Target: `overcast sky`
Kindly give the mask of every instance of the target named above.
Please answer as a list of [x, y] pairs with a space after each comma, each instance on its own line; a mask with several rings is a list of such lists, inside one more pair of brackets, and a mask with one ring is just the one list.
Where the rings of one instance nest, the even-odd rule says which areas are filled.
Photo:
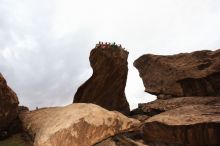
[[144, 92], [144, 87], [137, 70], [133, 66], [133, 61], [142, 55], [147, 53], [162, 54], [173, 54], [183, 52], [190, 52], [196, 50], [209, 49], [214, 50], [220, 48], [220, 0], [0, 0], [0, 72], [2, 72], [9, 84], [18, 95], [21, 105], [25, 105], [31, 108], [49, 106], [54, 106], [70, 104], [78, 87], [90, 77], [92, 72], [89, 62], [89, 53], [98, 41], [116, 42], [123, 45], [129, 52], [129, 71], [126, 89], [126, 95], [132, 109], [137, 107], [137, 103], [148, 102], [156, 98]]

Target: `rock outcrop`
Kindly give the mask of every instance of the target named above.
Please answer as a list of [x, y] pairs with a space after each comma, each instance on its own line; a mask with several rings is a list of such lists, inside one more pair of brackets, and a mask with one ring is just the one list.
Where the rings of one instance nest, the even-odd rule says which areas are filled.
[[127, 77], [128, 69], [127, 64], [128, 52], [116, 45], [112, 45], [106, 44], [104, 47], [100, 45], [92, 50], [90, 54], [90, 63], [93, 70], [93, 74], [90, 79], [85, 82], [84, 84], [79, 87], [74, 97], [73, 103], [93, 103], [98, 105], [109, 110], [116, 110], [126, 115], [130, 113], [129, 105], [126, 99], [125, 93], [125, 89]]
[[168, 98], [186, 96], [220, 96], [220, 50], [215, 51], [198, 51], [190, 53], [183, 53], [175, 55], [168, 56], [154, 55], [150, 54], [144, 55], [139, 58], [134, 62], [134, 66], [137, 68], [142, 79], [145, 87], [145, 91], [158, 96], [158, 98], [164, 98], [162, 99]]
[[144, 137], [147, 143], [152, 143], [159, 143], [158, 142], [166, 144], [172, 144], [192, 146], [199, 146], [220, 145], [220, 105], [191, 105], [182, 107], [162, 113], [158, 115], [152, 117], [147, 120], [144, 127]]
[[163, 146], [167, 145], [172, 146], [199, 146], [220, 145], [220, 50], [214, 51], [206, 51], [198, 51], [190, 53], [183, 53], [175, 55], [165, 56], [148, 54], [142, 56], [135, 61], [134, 65], [138, 70], [144, 84], [146, 92], [153, 94], [157, 96], [157, 100], [147, 103], [139, 104], [139, 107], [131, 112], [131, 116], [140, 119], [144, 122], [143, 131], [143, 137], [148, 145], [159, 145]]
[[131, 110], [131, 115], [142, 115], [141, 118], [144, 114], [144, 116], [153, 116], [161, 113], [167, 111], [175, 109], [180, 107], [192, 105], [220, 105], [220, 97], [177, 97], [179, 98], [165, 99], [167, 100], [162, 99], [158, 99], [154, 101], [147, 103], [143, 103], [138, 105], [138, 108], [132, 111]]
[[0, 72], [0, 136], [0, 138], [2, 134], [1, 133], [7, 133], [7, 131], [11, 123], [17, 118], [18, 114], [18, 105], [19, 103], [18, 98], [15, 92], [8, 86], [6, 81]]
[[78, 103], [77, 103], [63, 107], [58, 107], [41, 109], [30, 112], [23, 112], [20, 116], [21, 121], [22, 119], [24, 129], [31, 135], [34, 141], [34, 146], [73, 146], [90, 146], [95, 144], [107, 138], [120, 133], [134, 129], [140, 126], [140, 122], [137, 120], [128, 118], [122, 114], [116, 111], [109, 111], [94, 104]]

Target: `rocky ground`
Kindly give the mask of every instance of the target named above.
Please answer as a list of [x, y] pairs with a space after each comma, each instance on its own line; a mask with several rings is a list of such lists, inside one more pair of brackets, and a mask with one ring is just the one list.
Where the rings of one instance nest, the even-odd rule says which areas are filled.
[[142, 56], [135, 61], [134, 65], [138, 70], [145, 86], [145, 91], [157, 96], [157, 100], [149, 103], [140, 103], [137, 109], [130, 111], [129, 106], [124, 93], [128, 71], [127, 62], [128, 52], [124, 50], [121, 46], [106, 43], [97, 45], [91, 52], [90, 57], [90, 62], [93, 69], [93, 74], [90, 79], [80, 86], [75, 95], [74, 99], [74, 103], [63, 107], [53, 107], [38, 109], [30, 112], [27, 107], [18, 107], [18, 98], [9, 86], [1, 74], [0, 79], [0, 146], [86, 146], [185, 146], [220, 146], [220, 50], [214, 51], [198, 51], [190, 53], [183, 53], [175, 55], [165, 56], [147, 54]]

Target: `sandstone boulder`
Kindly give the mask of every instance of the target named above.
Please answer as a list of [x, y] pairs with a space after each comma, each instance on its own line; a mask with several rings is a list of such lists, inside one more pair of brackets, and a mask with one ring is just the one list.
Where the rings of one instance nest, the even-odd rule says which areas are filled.
[[19, 103], [18, 98], [15, 92], [8, 86], [6, 81], [0, 72], [0, 133], [7, 133], [7, 130], [10, 125], [12, 122], [12, 121], [16, 119], [18, 115], [18, 105]]
[[23, 124], [24, 130], [28, 132], [34, 140], [34, 146], [90, 146], [95, 144], [107, 138], [120, 133], [134, 129], [140, 126], [140, 122], [137, 120], [128, 118], [120, 113], [115, 111], [109, 111], [98, 106], [93, 104], [78, 103], [70, 105], [63, 107], [58, 107], [41, 109], [30, 112], [24, 112], [19, 116]]
[[134, 62], [134, 66], [138, 69], [140, 76], [142, 79], [145, 87], [145, 91], [158, 96], [158, 98], [162, 98], [165, 99], [174, 97], [189, 96], [220, 96], [220, 50], [214, 51], [210, 51], [204, 50], [206, 51], [198, 51], [190, 53], [183, 53], [175, 55], [165, 56], [148, 54], [144, 55], [139, 58]]
[[98, 105], [109, 110], [116, 110], [126, 115], [130, 113], [129, 105], [126, 99], [125, 93], [125, 89], [127, 77], [128, 69], [127, 64], [128, 52], [121, 48], [115, 45], [109, 46], [105, 48], [99, 47], [93, 49], [90, 54], [90, 63], [93, 70], [93, 74], [90, 79], [89, 79], [82, 85], [78, 89], [74, 97], [73, 103], [93, 103]]
[[220, 145], [220, 105], [191, 105], [182, 107], [162, 113], [158, 115], [152, 117], [147, 120], [143, 128], [144, 138], [147, 143], [159, 143], [172, 144], [192, 146], [199, 146]]

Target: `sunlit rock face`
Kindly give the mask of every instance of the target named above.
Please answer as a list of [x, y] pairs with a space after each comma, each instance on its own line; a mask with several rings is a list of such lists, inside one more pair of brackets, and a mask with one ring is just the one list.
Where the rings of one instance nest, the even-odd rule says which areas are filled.
[[160, 143], [181, 145], [193, 146], [197, 146], [220, 145], [220, 105], [195, 105], [185, 106], [159, 114], [148, 119], [144, 126], [144, 139], [149, 143], [156, 143], [160, 142]]
[[28, 132], [31, 136], [34, 141], [34, 146], [81, 146], [91, 146], [107, 138], [120, 133], [132, 130], [139, 126], [140, 122], [137, 120], [129, 118], [118, 112], [114, 111], [109, 111], [97, 105], [92, 104], [80, 103], [76, 103], [63, 107], [54, 107], [41, 109], [30, 112], [24, 112], [20, 114], [20, 118], [23, 123], [24, 130]]
[[121, 46], [113, 44], [109, 44], [97, 44], [96, 48], [93, 49], [90, 54], [90, 58], [89, 58], [91, 66], [93, 70], [93, 74], [90, 79], [89, 79], [82, 85], [78, 89], [74, 97], [73, 103], [93, 103], [98, 105], [109, 110], [116, 110], [126, 115], [130, 113], [129, 105], [126, 99], [125, 93], [125, 89], [127, 77], [128, 69], [128, 62], [127, 64], [128, 53], [125, 49], [121, 48]]
[[18, 105], [19, 103], [18, 98], [15, 92], [8, 86], [6, 81], [0, 72], [0, 132], [3, 131], [7, 131], [11, 123], [17, 118], [18, 114]]
[[150, 54], [144, 55], [139, 58], [134, 62], [134, 66], [139, 70], [140, 76], [143, 80], [145, 88], [145, 91], [154, 94], [163, 99], [175, 97], [190, 96], [220, 96], [220, 50], [214, 51], [210, 51], [204, 50], [206, 51], [198, 51], [190, 53], [183, 53], [175, 55], [166, 56], [158, 55], [154, 55]]

